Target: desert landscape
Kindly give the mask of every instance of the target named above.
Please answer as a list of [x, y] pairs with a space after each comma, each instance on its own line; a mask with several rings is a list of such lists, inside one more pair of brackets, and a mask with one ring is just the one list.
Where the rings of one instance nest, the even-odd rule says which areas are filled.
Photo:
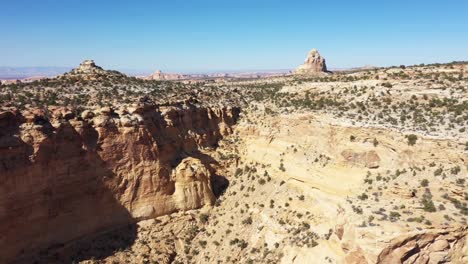
[[468, 264], [468, 0], [389, 1], [353, 0], [317, 1], [209, 0], [71, 1], [15, 0], [0, 4], [0, 205], [0, 264]]
[[319, 52], [313, 48], [301, 66], [291, 74], [250, 78], [195, 79], [197, 82], [129, 77], [117, 71], [105, 70], [89, 59], [66, 74], [34, 81], [3, 84], [0, 88], [0, 175], [1, 263], [273, 263], [318, 263], [466, 263], [468, 259], [467, 227], [468, 105], [466, 62], [365, 69], [330, 72]]

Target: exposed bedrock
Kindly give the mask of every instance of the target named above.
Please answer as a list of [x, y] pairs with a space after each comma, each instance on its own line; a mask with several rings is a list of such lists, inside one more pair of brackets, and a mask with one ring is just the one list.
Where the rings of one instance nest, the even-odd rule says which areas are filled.
[[[220, 108], [198, 107], [188, 104], [173, 106], [159, 106], [138, 105], [115, 109], [107, 108], [83, 111], [77, 118], [74, 112], [64, 108], [21, 112], [17, 110], [0, 112], [0, 263], [7, 263], [15, 260], [20, 261], [41, 250], [94, 234], [132, 224], [139, 220], [151, 218], [181, 210], [198, 208], [214, 202], [212, 179], [217, 176], [211, 167], [212, 159], [201, 150], [215, 148], [222, 137], [232, 132], [231, 127], [237, 121], [240, 110], [236, 108]], [[130, 227], [131, 235], [136, 236], [136, 231]]]
[[402, 235], [392, 240], [388, 246], [382, 250], [378, 257], [378, 263], [384, 264], [397, 263], [468, 263], [468, 245], [467, 241], [468, 227], [452, 230], [434, 230], [419, 232], [408, 235]]

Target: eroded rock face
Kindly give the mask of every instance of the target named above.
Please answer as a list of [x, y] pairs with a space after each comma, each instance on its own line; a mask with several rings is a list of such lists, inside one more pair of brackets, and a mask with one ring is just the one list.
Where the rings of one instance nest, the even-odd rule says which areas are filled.
[[295, 72], [297, 74], [303, 74], [316, 73], [327, 72], [327, 68], [326, 65], [325, 60], [316, 49], [312, 49], [308, 54], [308, 55], [304, 63], [297, 68]]
[[175, 187], [174, 198], [178, 209], [185, 210], [195, 208], [199, 208], [206, 204], [212, 204], [215, 199], [210, 182], [211, 173], [209, 168], [201, 160], [191, 157], [184, 159], [176, 168], [173, 172]]
[[158, 107], [145, 105], [128, 107], [120, 109], [107, 109], [88, 110], [75, 117], [69, 109], [57, 109], [53, 111], [35, 110], [24, 113], [17, 111], [7, 111], [0, 114], [0, 262], [6, 262], [24, 257], [33, 252], [98, 232], [177, 211], [197, 208], [214, 202], [211, 181], [210, 157], [200, 151], [205, 148], [215, 148], [219, 139], [231, 132], [231, 126], [235, 124], [239, 114], [239, 108], [215, 109], [190, 105]]
[[425, 231], [410, 235], [405, 235], [396, 238], [391, 241], [389, 246], [382, 250], [378, 257], [377, 263], [383, 264], [398, 263], [468, 263], [468, 245], [467, 241], [468, 229], [467, 227], [454, 230], [439, 230]]

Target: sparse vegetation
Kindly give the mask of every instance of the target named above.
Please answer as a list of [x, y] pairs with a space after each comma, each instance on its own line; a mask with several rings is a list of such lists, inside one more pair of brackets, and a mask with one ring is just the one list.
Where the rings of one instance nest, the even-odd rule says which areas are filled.
[[408, 145], [412, 146], [416, 144], [417, 139], [418, 139], [416, 135], [412, 134], [406, 136], [408, 141]]
[[[101, 76], [95, 80], [83, 81], [71, 77], [21, 84], [0, 86], [0, 104], [11, 105], [22, 109], [26, 106], [63, 105], [71, 106], [77, 117], [73, 124], [86, 125], [80, 114], [94, 105], [111, 106], [122, 100], [125, 106], [138, 102], [144, 105], [161, 104], [151, 115], [143, 116], [143, 122], [151, 123], [170, 115], [171, 100], [189, 109], [214, 105], [242, 107], [239, 129], [232, 125], [218, 143], [199, 142], [219, 131], [189, 129], [196, 136], [184, 138], [182, 157], [174, 157], [163, 183], [154, 181], [155, 187], [178, 184], [172, 174], [182, 159], [188, 156], [203, 160], [210, 172], [217, 174], [209, 183], [216, 196], [213, 207], [174, 213], [139, 229], [134, 245], [117, 249], [112, 253], [124, 259], [145, 263], [159, 263], [168, 258], [175, 263], [235, 263], [280, 262], [285, 247], [312, 248], [325, 241], [331, 244], [342, 234], [335, 218], [345, 219], [357, 229], [370, 228], [389, 242], [396, 233], [380, 232], [397, 224], [400, 230], [410, 231], [466, 225], [468, 193], [466, 189], [466, 167], [460, 159], [468, 148], [468, 143], [451, 140], [463, 138], [468, 120], [468, 104], [465, 97], [467, 80], [465, 72], [460, 80], [459, 71], [437, 72], [438, 67], [451, 67], [426, 65], [383, 68], [364, 71], [338, 72], [321, 76], [291, 76], [251, 79], [204, 81], [199, 84], [163, 81], [146, 81], [131, 77]], [[144, 131], [140, 125], [122, 128], [118, 123], [122, 115], [130, 115], [123, 108], [112, 113], [109, 119], [115, 130]], [[158, 130], [152, 138], [159, 150], [170, 152], [167, 146], [160, 147], [160, 137], [173, 137]], [[225, 178], [224, 192], [217, 192], [220, 178]], [[184, 122], [202, 122], [181, 116]], [[281, 236], [267, 235], [281, 230]], [[18, 137], [27, 142], [26, 133]], [[193, 104], [184, 103], [189, 97]], [[327, 257], [329, 263], [338, 261]], [[324, 214], [323, 208], [332, 208]], [[342, 154], [347, 149], [352, 154]], [[172, 195], [172, 188], [166, 196]], [[326, 198], [333, 193], [333, 199]]]

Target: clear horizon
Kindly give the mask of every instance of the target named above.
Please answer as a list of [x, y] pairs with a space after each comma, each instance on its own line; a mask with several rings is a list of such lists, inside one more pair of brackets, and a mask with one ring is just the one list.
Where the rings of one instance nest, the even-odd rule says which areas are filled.
[[2, 15], [0, 19], [0, 29], [5, 39], [0, 44], [0, 66], [13, 67], [76, 67], [83, 59], [92, 59], [103, 68], [151, 72], [159, 69], [165, 72], [197, 73], [227, 71], [252, 71], [293, 69], [302, 63], [310, 49], [317, 48], [327, 62], [328, 68], [348, 68], [368, 65], [379, 66], [460, 61], [468, 59], [468, 2], [459, 0], [439, 1], [393, 1], [386, 3], [371, 1], [336, 1], [330, 3], [303, 1], [239, 1], [227, 3], [216, 1], [187, 2], [183, 1], [140, 1], [132, 4], [127, 1], [79, 1], [70, 3], [56, 0], [36, 1], [19, 0], [2, 3]]

